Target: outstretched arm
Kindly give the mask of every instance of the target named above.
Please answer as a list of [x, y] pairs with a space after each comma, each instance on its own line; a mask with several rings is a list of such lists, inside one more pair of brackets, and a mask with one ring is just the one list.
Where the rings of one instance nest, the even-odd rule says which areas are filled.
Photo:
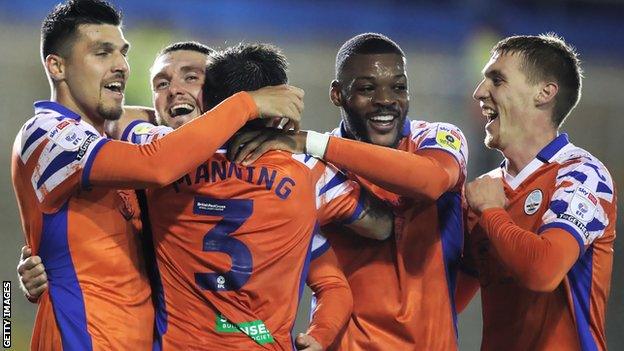
[[436, 200], [445, 192], [450, 190], [456, 186], [460, 177], [460, 167], [456, 159], [445, 151], [429, 149], [421, 150], [411, 153], [390, 148], [331, 136], [323, 159], [342, 169], [346, 169], [369, 180], [377, 185], [402, 196], [415, 197], [424, 196], [429, 199]]
[[278, 149], [298, 153], [307, 153], [361, 176], [380, 186], [400, 195], [411, 197], [424, 197], [435, 200], [445, 192], [456, 187], [463, 177], [462, 169], [457, 159], [449, 150], [459, 154], [462, 144], [442, 145], [438, 148], [424, 148], [412, 153], [381, 146], [331, 136], [310, 131], [295, 132], [266, 129], [246, 132], [235, 137], [228, 151], [228, 157], [235, 162], [239, 162], [245, 165], [252, 163], [265, 152]]
[[86, 167], [82, 178], [84, 187], [91, 185], [118, 188], [140, 188], [158, 186], [164, 186], [174, 181], [190, 169], [212, 156], [218, 147], [222, 145], [233, 134], [248, 121], [256, 117], [258, 113], [255, 103], [248, 93], [238, 93], [223, 102], [210, 111], [163, 137], [158, 139], [147, 145], [134, 145], [122, 142], [111, 141], [105, 144], [95, 157], [92, 168]]

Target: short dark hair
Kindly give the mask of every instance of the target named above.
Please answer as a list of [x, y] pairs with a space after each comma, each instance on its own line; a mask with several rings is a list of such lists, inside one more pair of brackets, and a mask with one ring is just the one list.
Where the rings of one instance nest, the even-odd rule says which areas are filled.
[[204, 87], [204, 95], [207, 108], [211, 108], [230, 96], [238, 92], [256, 90], [266, 86], [278, 85], [288, 83], [287, 74], [288, 62], [280, 49], [270, 44], [255, 43], [246, 45], [242, 43], [211, 55], [212, 61], [207, 67], [206, 76], [206, 83]]
[[105, 1], [101, 0], [70, 0], [66, 2], [58, 4], [45, 18], [42, 23], [41, 32], [41, 52], [43, 61], [50, 54], [62, 55], [67, 53], [74, 38], [77, 29], [79, 25], [88, 24], [108, 24], [118, 26], [122, 23], [122, 13]]
[[172, 52], [179, 51], [193, 51], [207, 55], [214, 54], [215, 50], [204, 44], [194, 41], [183, 41], [181, 42], [176, 42], [169, 45], [160, 50], [156, 57]]
[[360, 54], [380, 54], [393, 53], [405, 58], [405, 54], [398, 44], [386, 36], [378, 33], [364, 33], [355, 36], [345, 42], [339, 50], [336, 56], [335, 68], [336, 78], [338, 78], [344, 67], [352, 56]]
[[525, 74], [529, 83], [534, 84], [546, 80], [555, 80], [559, 86], [558, 93], [555, 97], [555, 105], [552, 117], [553, 124], [558, 128], [576, 105], [580, 99], [581, 94], [583, 73], [580, 60], [574, 47], [566, 43], [563, 38], [553, 33], [548, 33], [535, 36], [512, 36], [504, 39], [497, 43], [491, 51], [492, 55], [497, 53], [502, 54], [515, 53], [520, 54], [523, 60], [521, 67]]

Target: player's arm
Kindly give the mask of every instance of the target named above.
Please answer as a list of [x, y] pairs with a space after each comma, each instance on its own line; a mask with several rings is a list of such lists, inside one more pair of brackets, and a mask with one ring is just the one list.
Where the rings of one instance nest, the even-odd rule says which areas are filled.
[[[90, 185], [120, 188], [137, 188], [159, 186], [164, 186], [174, 181], [190, 169], [212, 156], [218, 147], [224, 143], [241, 127], [248, 121], [260, 115], [267, 117], [271, 115], [286, 116], [295, 120], [299, 119], [302, 106], [300, 91], [290, 90], [290, 86], [264, 88], [252, 93], [238, 93], [227, 99], [212, 110], [163, 137], [147, 145], [131, 145], [120, 142], [110, 142], [105, 144], [97, 154], [91, 168], [86, 167], [82, 179], [84, 188]], [[276, 96], [270, 96], [268, 103], [263, 105], [267, 94], [275, 95], [275, 88], [283, 89]], [[254, 100], [262, 102], [257, 105]]]
[[457, 313], [461, 313], [468, 305], [475, 295], [479, 289], [480, 285], [479, 280], [475, 277], [464, 272], [460, 270], [458, 273], [457, 278], [455, 296], [455, 304]]
[[[506, 200], [501, 180], [487, 176], [480, 177], [466, 186], [466, 199], [473, 210], [480, 214], [479, 223], [486, 233], [497, 255], [503, 263], [512, 273], [520, 285], [535, 291], [551, 291], [555, 289], [591, 243], [604, 234], [604, 230], [610, 221], [603, 208], [604, 203], [612, 207], [613, 196], [612, 183], [608, 175], [599, 175], [598, 167], [589, 167], [584, 164], [577, 169], [557, 177], [557, 186], [542, 220], [542, 225], [538, 232], [532, 232], [519, 227], [504, 208]], [[586, 212], [578, 212], [576, 208], [584, 206]]]
[[361, 189], [360, 203], [363, 203], [363, 207], [357, 218], [351, 221], [347, 221], [344, 225], [360, 235], [369, 238], [379, 240], [384, 240], [391, 236], [393, 232], [394, 216], [390, 207], [381, 201], [373, 195], [369, 194], [365, 189]]
[[454, 143], [439, 141], [439, 131], [433, 128], [427, 132], [432, 135], [424, 141], [434, 140], [413, 153], [332, 136], [311, 131], [294, 132], [256, 131], [236, 137], [229, 151], [230, 158], [245, 165], [253, 162], [266, 151], [276, 149], [290, 151], [294, 153], [308, 153], [365, 178], [378, 185], [399, 195], [410, 197], [424, 197], [435, 200], [445, 192], [456, 187], [463, 177], [463, 170], [467, 153], [467, 149], [460, 131], [452, 126], [446, 125], [455, 135]]
[[491, 208], [484, 211], [481, 216], [480, 222], [497, 254], [514, 275], [520, 285], [524, 286], [530, 290], [548, 292], [552, 291], [558, 286], [577, 260], [580, 253], [578, 242], [566, 231], [558, 228], [548, 229], [539, 234], [521, 228], [515, 224], [507, 212], [501, 208]]
[[[332, 222], [348, 227], [360, 235], [377, 240], [385, 240], [393, 233], [394, 216], [390, 206], [369, 193], [356, 182], [349, 179], [333, 165], [327, 164], [310, 157], [307, 161], [316, 163], [313, 173], [322, 168], [322, 173], [316, 182], [317, 196], [317, 217], [321, 226]], [[305, 157], [303, 154], [296, 157]]]
[[474, 212], [469, 210], [467, 204], [463, 204], [463, 225], [464, 231], [463, 252], [459, 263], [459, 267], [456, 284], [455, 299], [455, 304], [457, 313], [461, 313], [468, 305], [480, 288], [479, 273], [477, 267], [477, 263], [474, 254], [474, 236], [471, 234], [474, 228], [478, 223], [479, 218]]
[[[460, 179], [461, 172], [459, 163], [452, 155], [444, 151], [436, 149], [429, 149], [419, 150], [413, 153], [337, 137], [329, 137], [326, 144], [326, 151], [309, 150], [313, 155], [318, 156], [342, 169], [346, 169], [369, 180], [377, 185], [402, 196], [413, 197], [425, 197], [432, 200], [437, 200], [443, 193], [455, 188]], [[307, 133], [311, 135], [325, 137], [325, 135]]]
[[37, 303], [39, 298], [47, 288], [48, 281], [44, 266], [40, 257], [38, 256], [31, 256], [32, 254], [30, 247], [24, 246], [21, 250], [20, 259], [17, 266], [17, 271], [20, 284], [20, 288], [28, 300], [33, 303]]
[[306, 334], [314, 338], [324, 349], [331, 345], [334, 340], [349, 319], [353, 305], [353, 300], [350, 288], [344, 275], [340, 269], [335, 254], [331, 248], [329, 249], [316, 258], [311, 261], [307, 280], [307, 284], [312, 290], [316, 299], [316, 307], [313, 312], [312, 320]]
[[16, 141], [21, 160], [27, 168], [33, 171], [31, 182], [39, 200], [38, 204], [45, 213], [57, 211], [66, 201], [67, 197], [81, 189], [89, 189], [91, 185], [127, 189], [164, 186], [172, 182], [189, 170], [212, 156], [216, 149], [221, 145], [240, 127], [255, 117], [270, 118], [278, 116], [299, 121], [303, 105], [303, 91], [295, 87], [282, 85], [266, 87], [252, 92], [240, 92], [223, 101], [213, 109], [166, 136], [155, 140], [147, 145], [136, 145], [107, 139], [97, 134], [94, 129], [69, 117], [61, 121], [54, 119], [43, 119], [33, 126], [38, 120], [24, 126]]

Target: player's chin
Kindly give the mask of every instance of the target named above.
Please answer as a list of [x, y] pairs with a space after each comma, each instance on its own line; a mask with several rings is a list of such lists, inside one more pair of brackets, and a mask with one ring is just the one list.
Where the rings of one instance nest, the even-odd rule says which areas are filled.
[[486, 135], [484, 139], [484, 143], [487, 148], [492, 149], [498, 149], [499, 147], [498, 138], [497, 140], [496, 136], [488, 132], [486, 132]]
[[170, 119], [170, 125], [174, 127], [175, 128], [177, 128], [187, 123], [200, 116], [200, 114], [198, 113], [189, 113], [191, 114], [182, 115], [174, 117]]
[[106, 105], [102, 105], [98, 106], [98, 112], [103, 119], [108, 120], [119, 120], [123, 112], [123, 109], [121, 104], [109, 104], [108, 106]]
[[398, 131], [396, 129], [388, 133], [379, 133], [372, 130], [368, 130], [368, 138], [370, 142], [376, 145], [384, 146], [389, 147], [395, 147], [397, 142]]

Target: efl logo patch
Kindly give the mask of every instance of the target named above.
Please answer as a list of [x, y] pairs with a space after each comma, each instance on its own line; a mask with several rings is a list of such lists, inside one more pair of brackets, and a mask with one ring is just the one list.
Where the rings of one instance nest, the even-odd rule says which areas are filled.
[[436, 135], [436, 142], [441, 146], [445, 148], [451, 149], [455, 151], [459, 151], [461, 147], [461, 139], [457, 132], [443, 128], [438, 128]]
[[524, 206], [524, 212], [528, 215], [532, 215], [538, 211], [542, 202], [543, 196], [542, 191], [539, 189], [535, 189], [528, 195], [525, 201]]
[[579, 186], [575, 191], [569, 206], [567, 212], [575, 217], [581, 221], [587, 223], [593, 219], [596, 208], [598, 201], [596, 197], [590, 190], [583, 186]]
[[65, 150], [72, 151], [77, 150], [81, 143], [86, 139], [86, 135], [85, 131], [80, 128], [68, 128], [68, 126], [75, 123], [66, 120], [62, 121], [54, 128], [48, 133], [48, 138], [56, 144]]

